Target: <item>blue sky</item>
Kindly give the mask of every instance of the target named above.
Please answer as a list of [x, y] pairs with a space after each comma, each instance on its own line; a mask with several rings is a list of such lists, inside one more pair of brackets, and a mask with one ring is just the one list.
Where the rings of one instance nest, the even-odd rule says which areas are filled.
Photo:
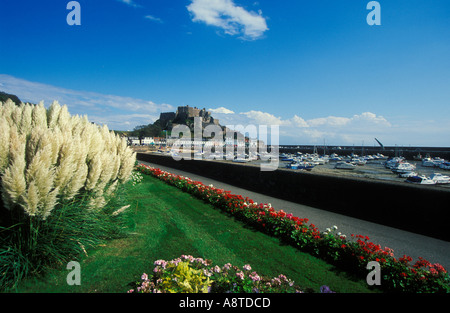
[[81, 25], [69, 26], [65, 20], [70, 11], [65, 0], [1, 0], [0, 5], [0, 90], [17, 94], [21, 100], [49, 104], [55, 99], [68, 106], [72, 114], [87, 114], [90, 120], [107, 124], [111, 129], [124, 130], [155, 121], [160, 112], [174, 111], [177, 106], [187, 105], [210, 109], [223, 125], [252, 124], [279, 125], [281, 144], [375, 145], [374, 136], [387, 145], [450, 146], [450, 0], [381, 0], [381, 25], [369, 26], [366, 21], [368, 0], [320, 1], [286, 0], [282, 1], [262, 0], [79, 0], [81, 8]]

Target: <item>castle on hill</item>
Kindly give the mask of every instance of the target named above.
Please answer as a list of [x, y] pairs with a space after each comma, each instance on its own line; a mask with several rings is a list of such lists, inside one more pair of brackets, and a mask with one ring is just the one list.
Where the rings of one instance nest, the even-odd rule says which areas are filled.
[[206, 111], [206, 108], [198, 109], [197, 107], [183, 106], [179, 106], [175, 112], [169, 112], [161, 113], [159, 118], [160, 124], [163, 130], [167, 130], [172, 129], [173, 126], [180, 124], [191, 126], [193, 125], [195, 117], [200, 117], [202, 122], [202, 129], [208, 125], [212, 124], [220, 126], [219, 120], [212, 117], [210, 112]]

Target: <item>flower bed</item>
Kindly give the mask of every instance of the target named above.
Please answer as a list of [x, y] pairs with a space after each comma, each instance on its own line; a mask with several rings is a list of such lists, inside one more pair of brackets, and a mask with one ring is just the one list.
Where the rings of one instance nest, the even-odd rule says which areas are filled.
[[422, 292], [450, 292], [450, 277], [445, 269], [438, 263], [433, 264], [421, 258], [414, 263], [410, 257], [406, 255], [397, 259], [394, 255], [392, 250], [371, 242], [369, 237], [360, 235], [352, 235], [348, 237], [338, 232], [336, 225], [322, 232], [306, 218], [300, 218], [281, 210], [277, 211], [270, 204], [256, 203], [251, 199], [211, 186], [207, 186], [200, 182], [192, 180], [186, 177], [169, 173], [160, 169], [140, 164], [135, 168], [142, 173], [151, 175], [165, 182], [191, 194], [207, 202], [253, 227], [263, 232], [279, 238], [283, 241], [311, 254], [321, 258], [364, 279], [369, 272], [366, 267], [369, 261], [375, 261], [379, 263], [382, 277], [380, 287], [387, 291]]
[[[181, 257], [170, 261], [160, 260], [155, 261], [152, 275], [143, 274], [140, 281], [136, 283], [136, 288], [129, 290], [128, 293], [302, 293], [304, 292], [283, 274], [273, 278], [268, 278], [260, 275], [252, 270], [251, 266], [247, 264], [240, 268], [229, 263], [226, 264], [222, 267], [211, 265], [211, 261], [200, 258], [195, 258], [189, 255], [182, 255]], [[319, 292], [326, 293], [332, 293], [328, 286], [322, 286]], [[313, 290], [306, 290], [309, 292]]]

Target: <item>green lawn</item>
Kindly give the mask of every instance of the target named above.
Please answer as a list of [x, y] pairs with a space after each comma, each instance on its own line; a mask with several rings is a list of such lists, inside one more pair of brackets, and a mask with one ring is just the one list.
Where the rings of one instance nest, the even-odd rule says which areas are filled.
[[327, 285], [336, 292], [372, 292], [364, 280], [356, 280], [321, 260], [299, 251], [293, 247], [281, 244], [279, 240], [249, 228], [211, 206], [189, 195], [150, 176], [144, 176], [144, 180], [130, 191], [130, 237], [111, 241], [95, 250], [87, 251], [88, 255], [80, 259], [81, 269], [81, 286], [69, 286], [66, 282], [66, 276], [69, 272], [65, 266], [50, 273], [41, 279], [33, 279], [23, 283], [18, 292], [125, 292], [131, 288], [129, 284], [138, 280], [143, 272], [151, 273], [154, 261], [160, 259], [170, 260], [183, 254], [210, 259], [213, 263], [221, 266], [227, 263], [239, 266], [249, 263], [258, 274], [274, 277], [283, 274], [294, 280], [297, 285], [319, 291], [320, 286]]

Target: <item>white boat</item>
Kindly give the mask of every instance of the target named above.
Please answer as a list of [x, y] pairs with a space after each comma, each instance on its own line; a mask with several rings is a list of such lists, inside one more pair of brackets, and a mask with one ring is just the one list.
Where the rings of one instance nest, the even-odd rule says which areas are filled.
[[422, 159], [422, 166], [427, 167], [438, 167], [442, 164], [446, 162], [445, 160], [438, 157], [432, 158], [427, 157], [427, 158]]
[[352, 158], [351, 162], [356, 165], [362, 166], [366, 164], [367, 162], [368, 161], [363, 158], [359, 157], [360, 158]]
[[388, 157], [382, 154], [378, 153], [377, 152], [376, 158], [380, 160], [384, 160], [388, 159]]
[[401, 178], [406, 178], [414, 176], [418, 176], [418, 173], [417, 173], [413, 171], [409, 171], [411, 172], [399, 173], [398, 172], [398, 176]]
[[318, 157], [312, 157], [311, 160], [311, 162], [317, 165], [323, 165], [327, 162], [322, 158]]
[[437, 183], [435, 184], [449, 184], [450, 182], [450, 177], [446, 175], [444, 175], [440, 173], [432, 173], [429, 178], [434, 181]]
[[416, 166], [410, 163], [406, 162], [401, 162], [399, 163], [390, 169], [393, 171], [393, 172], [398, 174], [401, 173], [405, 173], [413, 171], [416, 169]]
[[356, 165], [348, 162], [337, 162], [335, 166], [336, 169], [345, 169], [352, 170], [356, 168]]
[[440, 164], [439, 167], [439, 168], [447, 170], [450, 170], [450, 162], [444, 162]]
[[250, 159], [249, 159], [245, 157], [240, 156], [236, 156], [233, 160], [233, 162], [240, 163], [246, 163], [250, 162]]
[[422, 160], [422, 166], [427, 167], [434, 167], [435, 165], [435, 164], [432, 160], [431, 158], [425, 158], [423, 159]]
[[344, 159], [336, 154], [332, 154], [329, 159], [329, 161], [337, 161], [335, 162], [341, 161]]
[[396, 157], [389, 159], [385, 161], [385, 167], [391, 169], [396, 166], [400, 163], [404, 161], [404, 158], [402, 157]]
[[419, 175], [421, 176], [415, 176], [409, 177], [404, 181], [406, 182], [416, 184], [433, 185], [437, 183], [433, 180], [423, 175]]

